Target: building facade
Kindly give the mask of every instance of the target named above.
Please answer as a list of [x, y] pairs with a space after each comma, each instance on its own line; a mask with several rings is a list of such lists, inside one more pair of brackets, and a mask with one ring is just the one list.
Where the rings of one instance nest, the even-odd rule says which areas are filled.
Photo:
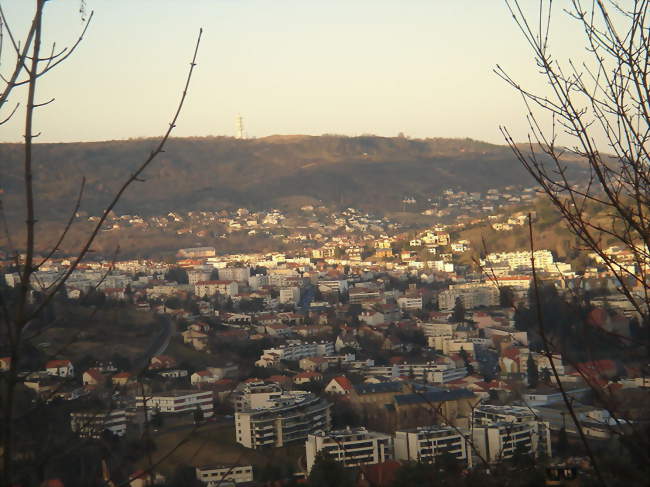
[[265, 397], [263, 403], [257, 404], [262, 407], [245, 409], [235, 413], [236, 441], [246, 447], [254, 449], [265, 447], [280, 447], [292, 442], [304, 441], [310, 433], [321, 430], [328, 431], [331, 427], [331, 404], [315, 395], [302, 391], [293, 391], [282, 394], [278, 397]]
[[383, 433], [368, 431], [365, 427], [349, 428], [328, 432], [320, 431], [309, 435], [305, 444], [307, 467], [307, 471], [310, 472], [314, 464], [318, 452], [323, 451], [345, 467], [382, 463], [392, 458], [392, 436]]
[[162, 413], [187, 413], [195, 411], [199, 408], [203, 413], [204, 417], [211, 417], [213, 414], [213, 396], [211, 391], [173, 391], [162, 393], [156, 393], [149, 396], [136, 396], [136, 408], [144, 408], [146, 402], [146, 407], [151, 411], [156, 410]]
[[465, 432], [457, 428], [439, 425], [431, 425], [408, 430], [395, 431], [394, 450], [396, 460], [420, 462], [425, 463], [433, 463], [437, 456], [448, 454], [452, 455], [459, 461], [472, 467], [472, 458]]

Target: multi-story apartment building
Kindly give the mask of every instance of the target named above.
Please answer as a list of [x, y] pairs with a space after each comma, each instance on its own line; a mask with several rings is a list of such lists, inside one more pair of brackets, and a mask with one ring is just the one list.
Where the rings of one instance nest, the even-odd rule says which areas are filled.
[[378, 300], [383, 298], [383, 291], [377, 289], [373, 289], [361, 287], [355, 287], [349, 290], [349, 304], [359, 304], [366, 300]]
[[196, 411], [197, 408], [201, 409], [205, 417], [211, 417], [213, 414], [213, 402], [212, 391], [185, 391], [180, 390], [161, 393], [153, 393], [149, 396], [143, 396], [141, 395], [136, 397], [136, 408], [144, 408], [146, 402], [146, 407], [150, 410], [156, 410], [162, 413], [186, 413]]
[[218, 269], [218, 276], [220, 280], [229, 281], [236, 281], [239, 283], [247, 283], [250, 276], [250, 267], [226, 267]]
[[488, 462], [497, 462], [511, 458], [518, 452], [532, 455], [536, 457], [542, 455], [550, 457], [551, 453], [550, 427], [548, 422], [538, 420], [535, 411], [525, 407], [484, 405], [473, 410], [472, 441], [478, 455]]
[[236, 484], [253, 481], [253, 465], [208, 465], [196, 468], [196, 478], [208, 487], [215, 487], [223, 485]]
[[472, 467], [472, 457], [465, 431], [448, 426], [430, 425], [407, 430], [395, 431], [394, 450], [396, 460], [430, 463], [434, 462], [437, 456], [449, 454], [454, 456], [457, 460]]
[[280, 395], [280, 397], [269, 398], [263, 406], [267, 407], [245, 409], [235, 413], [236, 441], [246, 447], [256, 449], [262, 447], [281, 447], [288, 443], [305, 440], [310, 433], [321, 430], [328, 431], [331, 427], [330, 403], [310, 393], [302, 391], [291, 391]]
[[212, 268], [196, 268], [187, 271], [188, 281], [188, 285], [193, 286], [200, 282], [205, 281], [209, 281], [212, 273]]
[[297, 304], [300, 300], [300, 288], [296, 286], [281, 288], [279, 292], [279, 301], [282, 305], [288, 303]]
[[434, 362], [429, 362], [422, 364], [395, 364], [391, 366], [373, 366], [367, 367], [361, 372], [367, 376], [384, 376], [394, 378], [401, 376], [411, 377], [429, 382], [443, 383], [467, 376], [467, 371], [465, 367], [456, 368], [447, 364], [438, 364]]
[[456, 325], [446, 322], [428, 322], [426, 323], [418, 323], [418, 327], [422, 330], [425, 336], [430, 337], [447, 336], [452, 338], [454, 331]]
[[466, 309], [472, 309], [481, 306], [495, 306], [499, 304], [499, 291], [498, 287], [491, 283], [485, 282], [478, 282], [474, 283], [468, 283], [455, 285], [451, 285], [450, 288], [439, 293], [438, 298], [439, 308], [444, 311], [448, 311], [454, 308], [457, 298], [461, 299]]
[[218, 280], [214, 281], [200, 281], [195, 284], [194, 289], [195, 294], [199, 297], [213, 296], [219, 294], [230, 296], [235, 296], [238, 292], [238, 285], [236, 281], [227, 281]]
[[441, 370], [436, 370], [428, 372], [426, 378], [427, 382], [439, 384], [447, 383], [467, 376], [467, 367], [448, 367]]
[[342, 294], [348, 291], [348, 281], [346, 280], [318, 279], [318, 287], [321, 292], [338, 292]]
[[90, 411], [72, 412], [70, 415], [70, 426], [72, 431], [85, 438], [100, 438], [105, 429], [118, 436], [124, 436], [127, 428], [127, 417], [125, 409], [117, 409], [110, 411]]
[[[505, 263], [513, 270], [521, 267], [526, 268], [531, 267], [531, 257], [529, 251], [516, 251], [512, 252], [489, 253], [486, 258], [481, 260], [481, 265], [488, 268], [493, 263]], [[541, 270], [553, 270], [554, 259], [550, 250], [536, 250], [533, 254], [534, 263], [536, 267]]]
[[420, 310], [423, 308], [423, 303], [422, 296], [402, 296], [397, 299], [397, 303], [400, 309], [405, 311], [409, 311]]
[[319, 431], [308, 435], [305, 445], [306, 453], [307, 469], [308, 473], [313, 466], [318, 452], [323, 451], [345, 467], [382, 463], [392, 458], [392, 436], [383, 433], [368, 431], [365, 427], [349, 428], [329, 432]]
[[297, 361], [303, 358], [310, 357], [332, 355], [335, 350], [334, 343], [325, 341], [317, 342], [303, 342], [299, 340], [290, 340], [284, 345], [264, 350], [260, 360], [255, 364], [263, 366], [262, 362], [268, 361], [264, 357], [274, 358], [277, 360], [293, 360]]
[[281, 395], [283, 390], [279, 384], [275, 383], [267, 383], [260, 381], [258, 382], [241, 383], [232, 394], [231, 398], [235, 411], [241, 411], [253, 408], [252, 404], [256, 395], [261, 394], [275, 395], [273, 394]]

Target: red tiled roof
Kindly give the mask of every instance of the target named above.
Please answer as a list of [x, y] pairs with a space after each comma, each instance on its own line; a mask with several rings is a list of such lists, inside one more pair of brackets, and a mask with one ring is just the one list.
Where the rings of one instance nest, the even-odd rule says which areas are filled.
[[352, 384], [347, 377], [343, 376], [338, 376], [333, 378], [333, 380], [337, 382], [341, 388], [347, 391], [351, 391], [353, 389], [353, 385]]
[[71, 360], [64, 359], [60, 360], [52, 360], [47, 362], [46, 365], [46, 369], [49, 368], [53, 368], [66, 367], [70, 365], [72, 365], [70, 361]]
[[83, 375], [87, 374], [96, 381], [101, 382], [102, 381], [104, 377], [102, 373], [97, 369], [96, 368], [93, 368], [86, 370]]

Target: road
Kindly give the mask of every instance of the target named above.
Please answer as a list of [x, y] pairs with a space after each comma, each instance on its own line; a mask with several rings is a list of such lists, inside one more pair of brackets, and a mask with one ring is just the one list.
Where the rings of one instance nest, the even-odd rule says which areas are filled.
[[176, 333], [176, 325], [169, 317], [162, 315], [160, 317], [162, 326], [160, 330], [154, 338], [141, 356], [134, 360], [132, 373], [138, 374], [147, 367], [151, 358], [155, 356], [160, 355], [165, 351], [171, 339]]

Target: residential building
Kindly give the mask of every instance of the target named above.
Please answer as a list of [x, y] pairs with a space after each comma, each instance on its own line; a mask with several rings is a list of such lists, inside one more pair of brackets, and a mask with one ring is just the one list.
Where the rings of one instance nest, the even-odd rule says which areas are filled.
[[550, 426], [548, 422], [537, 420], [538, 415], [535, 410], [527, 407], [511, 406], [482, 405], [473, 410], [472, 442], [481, 457], [489, 462], [499, 462], [513, 457], [517, 451], [530, 454], [536, 457], [542, 455], [551, 458]]
[[344, 395], [349, 395], [353, 390], [353, 386], [347, 377], [343, 376], [337, 376], [330, 380], [324, 389], [324, 392], [331, 394]]
[[331, 427], [330, 403], [310, 393], [302, 391], [291, 391], [269, 400], [262, 407], [246, 409], [235, 413], [236, 441], [246, 447], [256, 449], [262, 447], [280, 447], [292, 442], [304, 441], [309, 433], [321, 430], [328, 431]]
[[300, 288], [295, 286], [293, 287], [281, 288], [279, 292], [279, 302], [282, 304], [297, 304], [300, 300]]
[[241, 465], [235, 464], [233, 465], [211, 465], [196, 467], [196, 478], [208, 487], [215, 487], [232, 483], [237, 484], [253, 481], [253, 465]]
[[411, 311], [422, 310], [423, 306], [423, 301], [422, 296], [410, 296], [406, 295], [398, 298], [397, 303], [400, 309], [404, 311]]
[[370, 465], [384, 462], [392, 458], [392, 436], [382, 433], [370, 431], [363, 427], [352, 428], [348, 427], [344, 429], [327, 432], [320, 431], [309, 434], [305, 443], [307, 467], [307, 472], [310, 472], [314, 464], [318, 452], [323, 451], [345, 467], [356, 467], [360, 465]]
[[397, 460], [427, 463], [433, 463], [438, 455], [452, 454], [458, 461], [472, 466], [472, 457], [465, 431], [450, 426], [440, 425], [430, 425], [407, 430], [396, 431], [394, 442], [394, 453]]
[[153, 393], [149, 396], [143, 396], [141, 395], [136, 397], [136, 408], [144, 408], [146, 403], [146, 407], [150, 410], [157, 410], [162, 413], [186, 413], [196, 411], [197, 407], [203, 411], [204, 417], [211, 417], [213, 414], [213, 399], [211, 391], [188, 391], [179, 390], [175, 391], [158, 393]]
[[454, 330], [455, 325], [451, 323], [446, 322], [438, 322], [418, 323], [418, 327], [422, 330], [425, 336], [430, 337], [446, 336], [451, 337], [453, 336]]
[[438, 303], [441, 310], [447, 311], [453, 309], [458, 298], [461, 299], [466, 309], [472, 309], [481, 306], [497, 306], [499, 303], [499, 288], [492, 283], [486, 282], [478, 282], [474, 283], [469, 283], [450, 285], [448, 289], [439, 293], [438, 298]]
[[265, 367], [274, 365], [280, 360], [289, 360], [298, 361], [303, 358], [310, 357], [320, 357], [334, 354], [334, 342], [303, 342], [299, 340], [288, 340], [286, 344], [284, 345], [264, 350], [262, 355], [256, 363], [257, 366]]
[[283, 388], [278, 383], [272, 382], [266, 383], [260, 380], [260, 381], [245, 382], [239, 385], [232, 394], [231, 398], [235, 411], [241, 411], [258, 406], [253, 406], [257, 400], [255, 395], [260, 394], [267, 394], [281, 396]]
[[67, 360], [52, 360], [47, 362], [45, 366], [46, 372], [50, 375], [54, 375], [65, 378], [74, 376], [74, 367], [69, 359]]
[[226, 267], [218, 269], [218, 274], [219, 280], [228, 281], [236, 281], [239, 283], [247, 283], [249, 279], [250, 275], [250, 267]]
[[72, 412], [70, 415], [70, 426], [72, 431], [84, 438], [100, 438], [106, 429], [117, 436], [124, 436], [127, 428], [127, 417], [125, 409], [115, 409], [110, 411], [90, 411]]
[[234, 297], [238, 292], [238, 285], [236, 281], [232, 280], [215, 280], [213, 281], [201, 281], [196, 283], [194, 287], [195, 294], [200, 297], [212, 296], [219, 294]]

